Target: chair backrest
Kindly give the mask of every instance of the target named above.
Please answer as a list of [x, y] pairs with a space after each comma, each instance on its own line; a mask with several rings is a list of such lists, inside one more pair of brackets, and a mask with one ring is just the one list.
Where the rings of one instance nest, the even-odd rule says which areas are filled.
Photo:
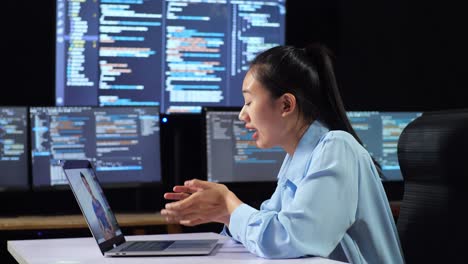
[[468, 109], [466, 110], [453, 110], [433, 112], [427, 112], [414, 120], [405, 128], [400, 136], [398, 144], [398, 158], [404, 181], [404, 193], [397, 222], [397, 226], [405, 258], [407, 263], [452, 263], [466, 258], [463, 251], [465, 247], [461, 242], [467, 240], [468, 218], [464, 216], [468, 213], [468, 148]]

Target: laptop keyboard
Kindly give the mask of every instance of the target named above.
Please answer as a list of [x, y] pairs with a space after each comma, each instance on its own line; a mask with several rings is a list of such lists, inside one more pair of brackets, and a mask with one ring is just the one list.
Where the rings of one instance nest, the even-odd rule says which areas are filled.
[[173, 241], [141, 241], [139, 242], [134, 242], [128, 246], [123, 248], [121, 251], [160, 251], [165, 249], [175, 242]]

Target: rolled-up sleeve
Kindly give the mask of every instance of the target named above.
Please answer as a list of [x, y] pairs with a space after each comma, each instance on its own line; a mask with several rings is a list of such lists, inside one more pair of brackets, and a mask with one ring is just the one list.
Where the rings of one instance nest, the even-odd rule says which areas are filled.
[[273, 196], [277, 201], [271, 200], [272, 205], [278, 202], [280, 210], [269, 210], [268, 207], [257, 210], [245, 204], [238, 207], [231, 215], [229, 230], [234, 239], [241, 242], [250, 252], [266, 258], [294, 258], [309, 255], [327, 257], [336, 247], [343, 237], [346, 231], [354, 223], [357, 206], [357, 192], [358, 184], [356, 175], [359, 162], [356, 161], [356, 155], [346, 141], [339, 138], [333, 138], [333, 140], [324, 140], [318, 144], [311, 155], [306, 160], [299, 158], [296, 161], [292, 160], [289, 168], [285, 171], [286, 177], [281, 181]]

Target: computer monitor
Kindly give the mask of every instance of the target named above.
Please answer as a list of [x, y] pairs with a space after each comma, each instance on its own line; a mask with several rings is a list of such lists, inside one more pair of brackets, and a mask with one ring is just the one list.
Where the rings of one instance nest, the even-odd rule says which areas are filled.
[[260, 0], [256, 1], [234, 0], [215, 0], [211, 1], [183, 0], [148, 1], [136, 0], [127, 1], [119, 0], [75, 1], [56, 0], [56, 106], [67, 106], [159, 105], [162, 113], [174, 113], [201, 112], [201, 106], [241, 106], [243, 101], [240, 88], [249, 63], [258, 53], [271, 47], [285, 43], [285, 0]]
[[405, 127], [412, 121], [422, 114], [422, 112], [396, 112], [374, 111], [349, 111], [347, 114], [354, 129], [369, 152], [380, 164], [382, 168], [384, 181], [401, 181], [403, 180], [398, 161], [397, 149], [399, 137]]
[[0, 191], [7, 190], [29, 190], [29, 176], [28, 135], [27, 121], [28, 121], [27, 107], [23, 106], [12, 107], [2, 106], [0, 109], [0, 169], [1, 173], [0, 182]]
[[205, 124], [205, 136], [206, 170], [207, 180], [213, 182], [229, 183], [252, 182], [276, 182], [278, 173], [281, 166], [287, 153], [280, 147], [275, 147], [267, 149], [261, 149], [256, 146], [255, 140], [252, 139], [253, 132], [245, 128], [245, 123], [239, 119], [240, 108], [232, 107], [204, 107], [203, 112]]
[[[237, 118], [241, 108], [233, 107], [204, 107], [203, 112], [205, 123], [205, 131], [206, 173], [208, 181], [229, 183], [230, 182], [269, 181], [276, 181], [276, 177], [286, 154], [281, 148], [277, 147], [270, 149], [260, 149], [256, 147], [255, 142], [251, 139], [252, 133], [245, 129], [245, 124]], [[347, 114], [353, 127], [368, 151], [381, 165], [384, 176], [383, 181], [403, 181], [398, 162], [397, 147], [399, 137], [404, 128], [413, 120], [422, 114], [421, 112], [348, 111]]]
[[33, 189], [67, 187], [68, 183], [60, 165], [62, 160], [73, 159], [86, 159], [91, 161], [96, 169], [98, 177], [105, 187], [135, 186], [147, 184], [156, 184], [161, 182], [160, 139], [159, 110], [158, 106], [120, 107], [30, 107], [32, 175]]

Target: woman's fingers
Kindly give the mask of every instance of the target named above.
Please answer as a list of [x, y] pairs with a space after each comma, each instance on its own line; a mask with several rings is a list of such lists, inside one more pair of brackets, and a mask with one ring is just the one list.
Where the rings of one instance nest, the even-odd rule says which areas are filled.
[[180, 221], [181, 220], [185, 218], [186, 216], [174, 211], [164, 209], [162, 210], [161, 211], [161, 215], [165, 217], [166, 221], [170, 223], [179, 223]]
[[164, 194], [164, 198], [170, 200], [182, 200], [188, 198], [190, 195], [191, 194], [196, 192], [197, 190], [194, 188], [187, 187], [183, 186], [175, 186], [173, 189], [174, 192], [169, 192]]
[[198, 189], [193, 187], [187, 186], [174, 186], [173, 189], [174, 192], [179, 192], [190, 193], [194, 193], [198, 191]]
[[167, 223], [172, 223], [179, 224], [180, 220], [178, 218], [171, 216], [164, 216]]
[[161, 211], [161, 215], [165, 216], [182, 218], [187, 217], [189, 215], [195, 214], [194, 213], [194, 211], [180, 211], [174, 210], [162, 209]]
[[199, 211], [193, 213], [184, 215], [185, 216], [172, 216], [172, 218], [171, 220], [182, 225], [189, 226], [194, 226], [200, 224], [212, 222], [213, 221], [209, 218], [204, 217], [204, 215], [203, 214], [199, 214]]
[[211, 222], [212, 221], [200, 219], [191, 219], [189, 220], [181, 220], [180, 219], [179, 224], [187, 226], [195, 226], [201, 224], [203, 224]]
[[166, 221], [172, 223], [179, 223], [182, 221], [191, 221], [200, 217], [197, 211], [189, 212], [182, 211], [178, 211], [163, 209], [162, 211], [161, 209], [161, 214], [165, 217]]
[[215, 205], [211, 205], [207, 206], [197, 206], [188, 208], [184, 210], [170, 209], [165, 209], [161, 210], [161, 214], [165, 217], [168, 222], [174, 223], [178, 223], [189, 226], [216, 221], [217, 222], [226, 222], [226, 215], [220, 213], [224, 210], [220, 210], [219, 206]]
[[173, 192], [176, 193], [181, 193], [192, 194], [205, 189], [212, 187], [213, 183], [212, 183], [205, 181], [194, 179], [195, 180], [186, 181], [184, 186], [180, 185], [177, 185], [173, 187]]
[[165, 199], [172, 200], [181, 200], [185, 199], [191, 195], [187, 193], [165, 193], [164, 196]]
[[181, 211], [182, 210], [186, 210], [199, 204], [200, 204], [197, 193], [189, 195], [190, 196], [185, 199], [177, 201], [178, 202], [167, 203], [165, 206], [166, 209]]
[[199, 190], [200, 189], [207, 189], [211, 187], [217, 183], [214, 183], [197, 179], [193, 179], [191, 180], [185, 181], [184, 184], [185, 187], [194, 188]]

